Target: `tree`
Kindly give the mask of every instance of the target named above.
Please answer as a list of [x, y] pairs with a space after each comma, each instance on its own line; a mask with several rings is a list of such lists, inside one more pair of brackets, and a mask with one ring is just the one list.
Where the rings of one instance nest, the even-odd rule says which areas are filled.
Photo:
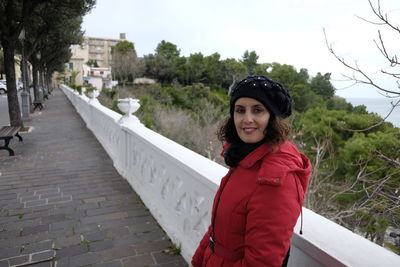
[[97, 61], [95, 60], [88, 60], [90, 61], [86, 62], [87, 65], [91, 67], [99, 67]]
[[205, 65], [204, 58], [203, 54], [199, 52], [200, 53], [190, 54], [188, 62], [189, 80], [192, 83], [196, 83], [203, 82], [204, 80], [204, 67]]
[[[393, 81], [391, 88], [386, 88], [380, 85], [376, 79], [372, 75], [368, 73], [356, 62], [352, 64], [335, 52], [332, 45], [328, 41], [325, 31], [324, 30], [326, 43], [329, 50], [335, 58], [347, 68], [352, 71], [352, 75], [344, 75], [348, 80], [354, 82], [354, 84], [363, 84], [368, 85], [376, 89], [384, 95], [391, 98], [400, 98], [400, 74], [397, 68], [400, 66], [399, 55], [394, 52], [388, 50], [384, 37], [380, 29], [378, 29], [378, 40], [374, 40], [378, 51], [386, 61], [387, 65], [380, 68], [379, 72]], [[370, 23], [380, 28], [384, 27], [394, 31], [396, 34], [400, 34], [400, 27], [394, 24], [388, 14], [381, 10], [380, 0], [377, 0], [375, 6], [371, 0], [368, 0], [372, 12], [377, 21], [372, 21], [362, 18], [365, 22]], [[392, 108], [389, 112], [389, 115], [396, 107], [400, 106], [400, 99], [392, 102]]]
[[242, 58], [241, 62], [247, 66], [248, 70], [248, 74], [253, 75], [255, 74], [257, 63], [259, 57], [256, 53], [255, 51], [248, 52], [250, 51], [246, 50], [243, 55]]
[[4, 50], [0, 49], [0, 79], [3, 79], [3, 74], [5, 73], [4, 62], [4, 56], [3, 51]]
[[145, 70], [145, 76], [156, 79], [162, 83], [168, 83], [172, 82], [174, 75], [174, 70], [171, 61], [161, 56], [150, 54], [149, 55], [145, 55], [143, 59], [144, 60]]
[[1, 44], [3, 48], [4, 60], [4, 65], [7, 83], [7, 92], [10, 123], [11, 126], [23, 126], [17, 93], [15, 71], [15, 58], [14, 60], [16, 43], [25, 23], [31, 13], [33, 13], [37, 6], [45, 1], [21, 0], [4, 0], [0, 6], [0, 32]]
[[204, 78], [205, 83], [219, 87], [221, 87], [223, 73], [222, 75], [222, 64], [220, 60], [220, 55], [219, 53], [215, 53], [211, 55], [204, 58], [204, 71], [203, 71], [205, 80]]
[[388, 225], [399, 229], [400, 223], [398, 193], [398, 187], [400, 183], [400, 161], [398, 155], [398, 149], [400, 145], [400, 130], [386, 123], [365, 132], [351, 132], [345, 129], [367, 126], [380, 118], [376, 115], [358, 111], [350, 113], [344, 110], [329, 110], [323, 107], [309, 109], [294, 121], [296, 136], [296, 142], [300, 144], [302, 151], [308, 155], [313, 165], [313, 174], [305, 201], [305, 205], [320, 214], [356, 232], [361, 233], [372, 241], [382, 245]]
[[319, 72], [318, 72], [316, 76], [311, 79], [310, 86], [311, 90], [325, 99], [323, 100], [328, 100], [332, 98], [334, 96], [335, 90], [334, 86], [331, 84], [330, 79], [331, 74], [327, 73], [323, 75]]
[[239, 62], [235, 59], [231, 58], [228, 58], [222, 62], [225, 69], [225, 73], [229, 76], [226, 78], [230, 83], [228, 91], [229, 96], [233, 87], [238, 81], [246, 76], [247, 69], [245, 65], [241, 62]]
[[[40, 16], [46, 11], [46, 8], [57, 7], [58, 14], [64, 13], [73, 17], [82, 16], [88, 12], [95, 5], [95, 0], [12, 0], [4, 0], [0, 6], [0, 33], [1, 43], [4, 53], [4, 63], [8, 89], [7, 91], [10, 121], [10, 124], [14, 126], [23, 126], [20, 112], [16, 87], [15, 71], [14, 67], [15, 63], [14, 57], [18, 39], [23, 28], [29, 28], [33, 29], [40, 20]], [[36, 37], [32, 44], [31, 51], [35, 51], [39, 41], [43, 39], [45, 34], [42, 35], [35, 31], [30, 31]]]
[[129, 78], [133, 80], [135, 78], [140, 75], [143, 70], [142, 63], [138, 60], [136, 52], [133, 43], [125, 40], [118, 43], [113, 47], [112, 52], [113, 59], [112, 66], [112, 70], [115, 75], [118, 79], [122, 81], [123, 87], [125, 87], [125, 83], [127, 82]]
[[157, 46], [156, 50], [156, 55], [161, 56], [169, 60], [173, 60], [175, 58], [179, 57], [180, 53], [180, 51], [175, 44], [162, 40]]

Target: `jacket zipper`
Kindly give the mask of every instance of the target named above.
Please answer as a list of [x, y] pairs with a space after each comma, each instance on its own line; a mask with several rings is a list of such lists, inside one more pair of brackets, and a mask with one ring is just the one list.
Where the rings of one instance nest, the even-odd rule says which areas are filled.
[[236, 167], [234, 167], [229, 170], [228, 175], [226, 181], [220, 191], [220, 193], [218, 199], [216, 203], [214, 212], [212, 216], [211, 226], [212, 230], [212, 233], [210, 237], [210, 241], [213, 245], [215, 242], [215, 220], [217, 212], [219, 205], [220, 199], [224, 190], [232, 175], [236, 169]]

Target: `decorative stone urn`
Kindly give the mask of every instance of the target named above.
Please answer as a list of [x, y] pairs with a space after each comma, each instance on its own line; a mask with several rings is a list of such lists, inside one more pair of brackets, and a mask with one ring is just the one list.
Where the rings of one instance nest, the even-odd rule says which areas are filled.
[[135, 116], [131, 114], [135, 112], [140, 108], [139, 99], [126, 98], [124, 99], [118, 99], [119, 103], [117, 105], [120, 110], [126, 114], [120, 118], [119, 123], [126, 123], [131, 122], [140, 123], [139, 119]]
[[88, 96], [92, 99], [94, 99], [98, 97], [100, 93], [96, 90], [91, 90], [93, 91], [88, 92]]

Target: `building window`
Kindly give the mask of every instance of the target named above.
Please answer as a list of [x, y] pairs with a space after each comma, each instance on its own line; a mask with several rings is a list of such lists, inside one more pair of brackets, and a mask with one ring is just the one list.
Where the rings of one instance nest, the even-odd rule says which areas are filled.
[[69, 62], [69, 69], [73, 69], [73, 62]]
[[104, 72], [102, 71], [100, 71], [100, 74], [104, 74]]

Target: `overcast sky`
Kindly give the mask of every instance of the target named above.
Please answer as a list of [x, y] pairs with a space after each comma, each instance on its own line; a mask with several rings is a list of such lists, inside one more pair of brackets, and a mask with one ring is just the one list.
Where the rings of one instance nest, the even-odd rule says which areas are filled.
[[[254, 51], [259, 55], [259, 63], [276, 62], [295, 66], [297, 70], [305, 67], [313, 77], [318, 72], [325, 73], [331, 71], [335, 87], [339, 89], [346, 87], [346, 83], [335, 81], [343, 79], [341, 74], [352, 74], [347, 69], [337, 62], [329, 52], [326, 45], [323, 30], [325, 28], [329, 41], [339, 55], [345, 57], [351, 63], [356, 62], [375, 77], [378, 70], [387, 65], [382, 59], [374, 43], [377, 38], [378, 27], [359, 19], [356, 15], [371, 20], [375, 19], [367, 0], [163, 0], [97, 0], [97, 6], [84, 18], [83, 29], [86, 35], [94, 37], [119, 38], [119, 33], [126, 33], [127, 39], [135, 44], [138, 55], [153, 53], [158, 43], [163, 39], [177, 45], [183, 56], [188, 56], [192, 53], [202, 52], [205, 56], [218, 52], [224, 60], [226, 57], [240, 59], [245, 50]], [[345, 97], [380, 97], [373, 88], [358, 86], [336, 91], [338, 95]], [[400, 25], [400, 0], [381, 0], [381, 7], [396, 24]], [[398, 47], [400, 35], [381, 27], [390, 49]], [[397, 85], [393, 82], [378, 80], [389, 89], [395, 89]]]

